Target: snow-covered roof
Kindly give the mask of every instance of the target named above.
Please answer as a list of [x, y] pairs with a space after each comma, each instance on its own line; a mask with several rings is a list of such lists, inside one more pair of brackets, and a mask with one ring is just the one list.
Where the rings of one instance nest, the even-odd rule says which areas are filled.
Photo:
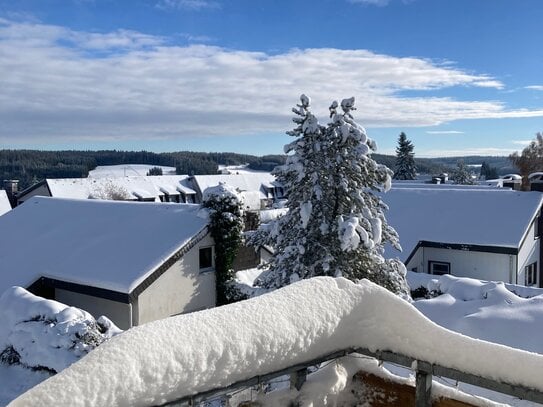
[[509, 190], [483, 190], [394, 188], [382, 196], [383, 201], [390, 207], [385, 215], [389, 225], [393, 226], [399, 234], [402, 253], [388, 246], [386, 248], [386, 257], [398, 257], [404, 262], [420, 240], [453, 244], [482, 245], [518, 248], [531, 222], [543, 204], [543, 194], [536, 192], [521, 192]]
[[8, 198], [5, 190], [0, 190], [0, 216], [9, 211], [12, 209]]
[[261, 172], [257, 173], [226, 174], [212, 175], [194, 175], [194, 181], [201, 192], [205, 191], [208, 187], [218, 186], [221, 181], [237, 189], [241, 192], [259, 192], [262, 200], [263, 199], [269, 198], [263, 188], [264, 185], [270, 185], [276, 178], [270, 173]]
[[90, 197], [98, 198], [102, 195], [106, 194], [109, 189], [125, 191], [128, 198], [141, 197], [147, 199], [154, 198], [158, 201], [158, 195], [164, 195], [165, 191], [171, 191], [170, 195], [176, 194], [180, 191], [186, 194], [196, 194], [188, 185], [188, 175], [165, 175], [161, 176], [133, 176], [108, 178], [104, 177], [98, 178], [78, 178], [56, 179], [46, 179], [52, 197], [76, 199], [86, 199]]
[[0, 257], [0, 292], [14, 285], [28, 286], [41, 276], [125, 293], [129, 293], [173, 254], [205, 228], [207, 220], [203, 218], [198, 205], [90, 200], [74, 200], [39, 197], [33, 197], [13, 210], [0, 217]]
[[536, 172], [529, 174], [528, 179], [531, 181], [543, 181], [543, 172]]

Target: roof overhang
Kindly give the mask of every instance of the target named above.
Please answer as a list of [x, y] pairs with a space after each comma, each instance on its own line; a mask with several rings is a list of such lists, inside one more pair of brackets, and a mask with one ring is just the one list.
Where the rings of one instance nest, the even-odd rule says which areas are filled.
[[512, 255], [518, 255], [518, 248], [513, 247], [469, 244], [447, 243], [442, 242], [424, 241], [424, 240], [418, 242], [405, 261], [404, 264], [408, 264], [420, 247], [429, 248], [437, 248], [441, 249], [462, 251], [479, 252]]

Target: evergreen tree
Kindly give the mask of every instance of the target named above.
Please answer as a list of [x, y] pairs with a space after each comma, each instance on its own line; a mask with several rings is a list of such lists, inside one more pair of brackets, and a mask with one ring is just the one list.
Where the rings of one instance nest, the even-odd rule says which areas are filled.
[[396, 149], [396, 159], [395, 170], [393, 178], [400, 180], [411, 180], [416, 179], [416, 170], [413, 150], [414, 147], [411, 141], [407, 139], [405, 132], [401, 132], [398, 141], [398, 146]]
[[471, 185], [475, 184], [471, 172], [467, 168], [463, 160], [459, 160], [457, 163], [457, 167], [453, 173], [451, 178], [454, 183], [464, 185]]
[[157, 166], [150, 168], [147, 173], [147, 176], [158, 176], [163, 175], [163, 171], [161, 167], [155, 167]]
[[274, 171], [278, 181], [288, 190], [288, 213], [255, 233], [250, 240], [253, 245], [268, 244], [274, 247], [275, 253], [267, 270], [256, 283], [266, 288], [278, 288], [298, 280], [318, 276], [343, 276], [352, 280], [367, 278], [398, 294], [408, 295], [404, 265], [398, 260], [384, 260], [383, 255], [385, 241], [399, 249], [398, 236], [394, 229], [387, 224], [384, 213], [387, 208], [377, 193], [389, 190], [392, 172], [386, 167], [375, 162], [370, 155], [376, 148], [375, 143], [367, 138], [364, 128], [355, 122], [351, 113], [354, 109], [354, 98], [344, 99], [341, 103], [341, 113], [337, 113], [338, 103], [334, 101], [330, 108], [331, 122], [326, 126], [320, 125], [310, 109], [310, 99], [302, 94], [300, 103], [294, 108], [296, 128], [286, 133], [296, 138], [293, 142], [285, 146], [285, 153], [289, 154], [285, 165], [277, 167]]
[[216, 299], [217, 305], [223, 305], [230, 302], [235, 299], [241, 299], [240, 293], [237, 293], [232, 285], [234, 278], [233, 263], [242, 240], [241, 234], [243, 229], [242, 208], [241, 198], [235, 189], [223, 183], [221, 183], [217, 186], [208, 188], [204, 191], [203, 198], [203, 206], [209, 210], [210, 221], [209, 225], [211, 237], [215, 240], [215, 265], [216, 287]]
[[498, 178], [498, 172], [496, 167], [492, 167], [484, 161], [483, 162], [480, 171], [480, 179], [489, 180]]
[[530, 145], [523, 149], [523, 150], [520, 156], [516, 151], [508, 157], [519, 170], [520, 174], [522, 177], [523, 189], [528, 189], [528, 176], [534, 172], [543, 171], [543, 133], [539, 131], [536, 135], [536, 139], [531, 142]]

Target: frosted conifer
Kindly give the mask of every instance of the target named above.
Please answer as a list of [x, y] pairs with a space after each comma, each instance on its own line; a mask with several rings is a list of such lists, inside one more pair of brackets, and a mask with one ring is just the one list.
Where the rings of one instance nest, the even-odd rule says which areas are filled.
[[407, 139], [406, 133], [401, 132], [398, 141], [398, 146], [396, 149], [396, 157], [395, 170], [393, 178], [400, 180], [411, 180], [416, 179], [416, 170], [413, 151], [414, 147], [411, 141]]
[[459, 160], [457, 163], [457, 167], [451, 177], [452, 181], [457, 184], [466, 185], [471, 185], [475, 184], [472, 175], [466, 166], [463, 160]]
[[341, 103], [341, 112], [338, 113], [338, 103], [334, 101], [330, 107], [331, 122], [324, 126], [320, 125], [310, 109], [310, 99], [302, 94], [300, 103], [294, 108], [296, 128], [288, 133], [296, 139], [285, 147], [285, 153], [289, 155], [285, 164], [276, 168], [273, 173], [288, 192], [287, 213], [257, 232], [251, 239], [252, 244], [268, 244], [275, 248], [275, 254], [269, 265], [269, 270], [265, 272], [257, 283], [267, 288], [278, 288], [298, 280], [322, 275], [343, 276], [352, 280], [367, 278], [401, 295], [407, 295], [408, 290], [405, 278], [405, 267], [397, 260], [387, 260], [383, 259], [384, 243], [388, 242], [399, 249], [398, 235], [387, 223], [383, 212], [388, 209], [377, 193], [389, 190], [392, 172], [385, 166], [376, 163], [370, 155], [376, 148], [375, 143], [367, 137], [364, 128], [355, 122], [351, 113], [354, 109], [354, 98], [344, 99]]

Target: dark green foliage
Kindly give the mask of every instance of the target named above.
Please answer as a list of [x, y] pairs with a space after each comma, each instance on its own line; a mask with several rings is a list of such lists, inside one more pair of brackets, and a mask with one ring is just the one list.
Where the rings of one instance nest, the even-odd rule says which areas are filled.
[[405, 132], [401, 132], [398, 141], [398, 146], [396, 149], [396, 157], [395, 170], [393, 178], [399, 180], [412, 180], [416, 179], [416, 170], [414, 156], [414, 147], [411, 141], [407, 139]]
[[421, 286], [413, 290], [411, 290], [411, 296], [413, 300], [422, 299], [429, 299], [434, 298], [443, 294], [442, 292], [434, 290], [430, 291], [425, 287]]
[[154, 167], [148, 170], [150, 171], [147, 172], [147, 176], [158, 176], [163, 175], [163, 171], [161, 167]]
[[499, 177], [497, 168], [493, 167], [492, 167], [485, 161], [483, 161], [480, 171], [480, 177], [486, 180], [496, 179]]
[[233, 299], [242, 299], [235, 289], [232, 285], [235, 275], [234, 271], [232, 267], [239, 247], [242, 241], [242, 231], [243, 225], [241, 209], [241, 204], [238, 198], [232, 195], [210, 195], [203, 202], [204, 207], [210, 209], [210, 220], [209, 227], [211, 236], [214, 240], [215, 244], [215, 267], [216, 281], [217, 305], [223, 305], [233, 301]]
[[286, 159], [286, 155], [267, 155], [259, 158], [255, 161], [249, 164], [249, 168], [254, 170], [265, 171], [271, 171], [277, 166], [285, 164]]

